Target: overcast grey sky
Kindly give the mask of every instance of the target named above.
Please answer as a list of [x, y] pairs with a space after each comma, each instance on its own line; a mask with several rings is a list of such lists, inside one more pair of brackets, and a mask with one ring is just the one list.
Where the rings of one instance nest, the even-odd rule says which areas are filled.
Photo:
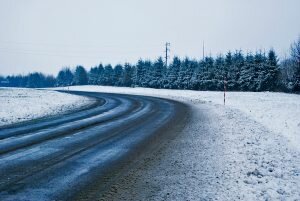
[[290, 43], [296, 39], [300, 33], [300, 0], [165, 0], [64, 0], [0, 0], [0, 74], [5, 75], [39, 71], [50, 74], [56, 74], [61, 67], [68, 66], [73, 67], [79, 64], [89, 68], [100, 63], [110, 63], [114, 64], [128, 62], [135, 62], [140, 58], [154, 59], [163, 55], [165, 41], [171, 42], [171, 56], [176, 55], [181, 57], [188, 56], [199, 59], [202, 57], [202, 41], [205, 41], [206, 53], [214, 55], [231, 50], [240, 49], [254, 52], [258, 49], [268, 49], [272, 47], [282, 56], [289, 51]]

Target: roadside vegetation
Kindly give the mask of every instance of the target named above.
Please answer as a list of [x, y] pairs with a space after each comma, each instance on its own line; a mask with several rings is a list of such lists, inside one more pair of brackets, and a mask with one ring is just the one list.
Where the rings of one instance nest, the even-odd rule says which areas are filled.
[[105, 65], [101, 64], [93, 67], [88, 71], [82, 66], [77, 66], [74, 70], [67, 67], [62, 69], [56, 77], [36, 72], [25, 75], [0, 76], [0, 86], [15, 87], [27, 87], [31, 88], [63, 86], [82, 85], [124, 86], [131, 87], [143, 87], [173, 89], [210, 90], [216, 91], [224, 89], [224, 83], [226, 83], [226, 89], [232, 91], [273, 91], [296, 92], [300, 92], [300, 38], [291, 45], [291, 55], [280, 62], [273, 48], [267, 52], [261, 51], [245, 53], [241, 50], [226, 53], [226, 55], [220, 55], [215, 58], [209, 56], [200, 60], [192, 59], [187, 57], [183, 59], [175, 56], [168, 66], [161, 57], [154, 61], [140, 59], [135, 65], [127, 63], [123, 65], [119, 64], [113, 67], [109, 64]]

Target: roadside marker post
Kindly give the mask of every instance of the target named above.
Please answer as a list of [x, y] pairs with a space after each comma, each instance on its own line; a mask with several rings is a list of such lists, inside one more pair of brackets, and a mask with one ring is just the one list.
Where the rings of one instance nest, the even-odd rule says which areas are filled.
[[225, 75], [224, 78], [224, 105], [225, 107], [226, 97], [226, 87], [227, 81]]

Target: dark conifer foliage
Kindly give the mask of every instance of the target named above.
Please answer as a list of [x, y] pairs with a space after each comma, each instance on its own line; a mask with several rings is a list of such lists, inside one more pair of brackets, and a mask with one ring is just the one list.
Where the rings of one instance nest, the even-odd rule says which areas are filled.
[[86, 85], [88, 82], [88, 77], [87, 72], [83, 66], [77, 66], [75, 70], [74, 75], [73, 81], [75, 85]]
[[122, 86], [130, 87], [131, 86], [134, 84], [134, 77], [135, 71], [135, 67], [134, 67], [128, 63], [126, 63], [124, 69], [123, 79]]
[[55, 86], [56, 82], [56, 79], [51, 75], [43, 75], [45, 74], [34, 72], [36, 73], [31, 73], [25, 76], [20, 75], [16, 75], [4, 77], [0, 77], [0, 86], [5, 87], [18, 87], [37, 88], [51, 87]]
[[58, 86], [69, 86], [73, 84], [74, 75], [73, 75], [72, 71], [68, 68], [63, 68], [58, 74], [56, 80]]
[[[142, 87], [176, 89], [207, 90], [223, 90], [224, 86], [224, 81], [226, 81], [227, 89], [231, 91], [292, 91], [297, 89], [297, 75], [300, 71], [296, 68], [299, 64], [296, 55], [294, 59], [287, 59], [280, 63], [274, 50], [272, 49], [266, 53], [258, 50], [255, 54], [251, 53], [244, 54], [241, 50], [233, 52], [228, 52], [225, 56], [220, 55], [215, 58], [209, 56], [201, 60], [190, 59], [188, 57], [181, 59], [175, 56], [168, 66], [166, 66], [162, 57], [160, 57], [153, 62], [148, 60], [139, 59], [135, 65], [127, 63], [123, 65], [119, 64], [113, 67], [109, 64], [104, 66], [101, 64], [92, 68], [87, 72], [83, 66], [77, 66], [73, 71], [68, 68], [63, 68], [58, 74], [56, 78], [52, 76], [46, 76], [40, 73], [31, 73], [25, 76], [20, 75], [14, 76], [0, 77], [0, 85], [14, 87], [32, 87], [30, 88], [59, 86], [82, 85], [88, 84], [95, 85], [137, 87]], [[291, 65], [297, 66], [293, 69]]]
[[114, 86], [122, 86], [122, 82], [124, 74], [123, 66], [119, 64], [117, 65], [116, 65], [114, 69], [113, 78]]

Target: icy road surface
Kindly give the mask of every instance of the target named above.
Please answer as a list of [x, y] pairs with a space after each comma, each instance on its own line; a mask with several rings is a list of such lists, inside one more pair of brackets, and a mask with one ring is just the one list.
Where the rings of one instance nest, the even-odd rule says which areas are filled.
[[128, 164], [138, 158], [142, 152], [149, 152], [163, 140], [172, 136], [182, 127], [186, 118], [188, 108], [184, 104], [174, 101], [158, 98], [139, 96], [84, 92], [71, 92], [78, 95], [83, 95], [97, 99], [98, 104], [91, 108], [65, 115], [0, 128], [0, 200], [44, 200], [94, 200], [100, 194], [129, 167]]

